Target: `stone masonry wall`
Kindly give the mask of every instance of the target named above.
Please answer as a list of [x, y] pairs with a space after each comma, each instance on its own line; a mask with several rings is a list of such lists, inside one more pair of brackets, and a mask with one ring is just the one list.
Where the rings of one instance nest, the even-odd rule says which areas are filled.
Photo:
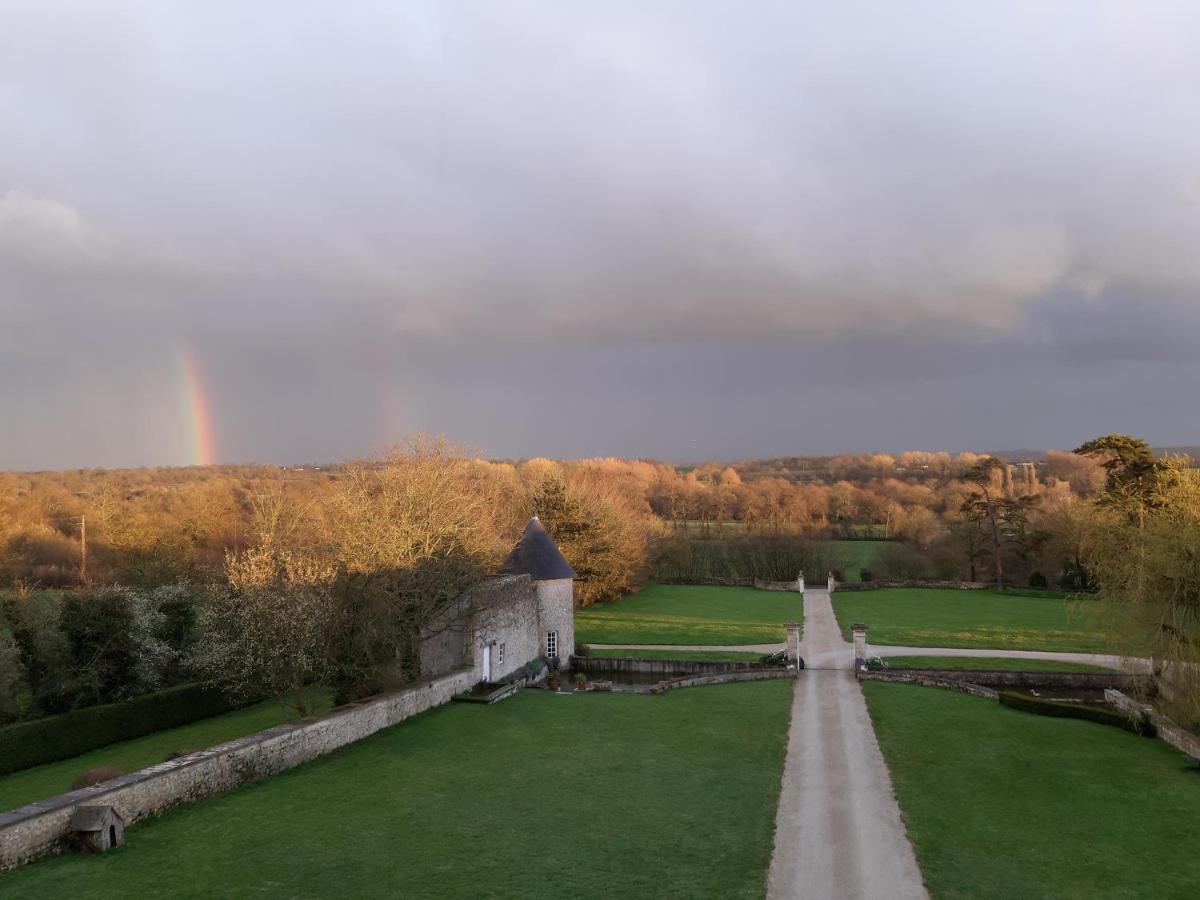
[[761, 670], [761, 665], [750, 661], [726, 661], [651, 659], [627, 657], [575, 656], [572, 662], [572, 671], [588, 674], [599, 673], [622, 673], [660, 675], [667, 677], [683, 674], [718, 674], [732, 672]]
[[[491, 645], [491, 666], [490, 681], [495, 682], [515, 672], [528, 662], [541, 655], [539, 636], [539, 599], [533, 583], [528, 575], [515, 575], [490, 578], [470, 593], [476, 610], [473, 625], [474, 642], [467, 663], [473, 665], [477, 680], [484, 680], [483, 663], [483, 649], [485, 645]], [[501, 647], [504, 651], [504, 659], [500, 659]]]
[[0, 871], [63, 850], [73, 809], [79, 805], [112, 805], [129, 824], [180, 803], [194, 801], [299, 765], [446, 702], [475, 683], [473, 670], [464, 669], [355, 706], [341, 709], [319, 719], [283, 725], [201, 751], [90, 787], [32, 804], [0, 815]]
[[546, 632], [558, 631], [558, 656], [563, 667], [567, 667], [575, 651], [573, 583], [571, 578], [535, 582], [540, 608], [539, 654], [545, 651]]

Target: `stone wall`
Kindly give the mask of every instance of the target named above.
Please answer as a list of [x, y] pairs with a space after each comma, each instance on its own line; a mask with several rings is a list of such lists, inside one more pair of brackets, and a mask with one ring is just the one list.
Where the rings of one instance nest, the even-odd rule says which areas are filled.
[[464, 669], [313, 720], [287, 724], [150, 767], [95, 786], [54, 797], [0, 815], [0, 871], [64, 849], [73, 808], [80, 805], [111, 805], [129, 824], [180, 803], [191, 802], [270, 775], [289, 769], [444, 703], [475, 684], [473, 670]]
[[467, 664], [472, 665], [478, 682], [484, 680], [484, 645], [491, 647], [491, 671], [489, 680], [495, 682], [515, 672], [542, 653], [539, 635], [539, 596], [529, 575], [508, 575], [489, 578], [468, 592], [467, 599], [474, 611], [470, 631], [473, 637]]
[[770, 680], [784, 678], [795, 679], [797, 675], [796, 671], [780, 668], [761, 668], [755, 670], [714, 674], [685, 676], [665, 680], [649, 688], [648, 692], [654, 694], [661, 693], [668, 690], [746, 681]]
[[540, 608], [540, 633], [538, 637], [539, 649], [537, 655], [545, 652], [546, 634], [551, 631], [558, 632], [558, 656], [563, 667], [567, 667], [575, 651], [574, 630], [574, 616], [573, 579], [558, 579], [535, 582]]
[[752, 586], [760, 590], [768, 591], [789, 592], [800, 592], [799, 581], [769, 581], [756, 578], [752, 580]]
[[1105, 690], [1105, 698], [1108, 703], [1134, 720], [1148, 719], [1155, 729], [1156, 736], [1192, 758], [1200, 759], [1200, 736], [1183, 728], [1172, 720], [1154, 711], [1150, 706], [1139, 702], [1117, 690]]
[[1023, 690], [1033, 688], [1054, 688], [1102, 690], [1108, 688], [1121, 688], [1130, 689], [1139, 684], [1150, 684], [1149, 676], [1122, 673], [1086, 672], [1052, 672], [1005, 670], [981, 670], [924, 668], [920, 669], [892, 669], [869, 673], [891, 676], [916, 675], [947, 681], [956, 681], [996, 688]]
[[840, 592], [845, 591], [866, 591], [884, 588], [938, 588], [972, 590], [985, 590], [995, 586], [989, 582], [913, 580], [880, 580], [865, 582], [836, 582], [836, 590]]
[[945, 677], [947, 673], [942, 672], [935, 676], [923, 673], [919, 670], [891, 671], [872, 672], [865, 669], [858, 669], [857, 676], [860, 681], [881, 681], [914, 684], [925, 686], [942, 688], [995, 700], [999, 699], [999, 693], [994, 689]]
[[756, 662], [655, 659], [593, 656], [576, 657], [572, 661], [572, 671], [586, 674], [601, 673], [622, 673], [660, 675], [667, 677], [682, 674], [717, 674], [758, 670], [762, 668]]

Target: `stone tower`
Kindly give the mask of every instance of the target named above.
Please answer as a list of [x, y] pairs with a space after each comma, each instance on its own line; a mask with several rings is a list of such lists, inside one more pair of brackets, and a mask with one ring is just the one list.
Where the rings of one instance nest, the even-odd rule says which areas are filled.
[[561, 667], [567, 668], [574, 653], [574, 619], [573, 586], [576, 573], [563, 556], [537, 517], [533, 516], [528, 523], [520, 540], [500, 570], [500, 574], [529, 575], [536, 590], [538, 602], [541, 651], [550, 659], [558, 658]]

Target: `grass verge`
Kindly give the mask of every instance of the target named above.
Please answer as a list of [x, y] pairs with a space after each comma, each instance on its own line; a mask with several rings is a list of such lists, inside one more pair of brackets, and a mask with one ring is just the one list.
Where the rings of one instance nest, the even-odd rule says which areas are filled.
[[648, 584], [642, 591], [614, 603], [593, 605], [576, 611], [575, 620], [576, 639], [588, 643], [668, 644], [723, 645], [784, 643], [786, 622], [803, 620], [803, 604], [801, 595], [794, 593], [760, 591], [753, 588], [689, 585]]
[[1200, 819], [1200, 774], [1168, 745], [1100, 724], [1030, 715], [978, 697], [908, 685], [871, 682], [863, 684], [871, 716], [928, 889], [934, 898], [1083, 900], [1093, 898], [1191, 898], [1200, 882], [1200, 856], [1194, 852], [1195, 825]]
[[0, 876], [0, 894], [32, 898], [135, 896], [244, 897], [278, 896], [328, 897], [661, 898], [761, 898], [764, 893], [786, 742], [791, 684], [782, 681], [720, 685], [653, 696], [599, 693], [558, 695], [527, 690], [495, 706], [451, 703], [282, 775], [167, 814], [127, 831], [127, 846], [99, 857], [59, 856]]
[[1105, 652], [1107, 647], [1103, 634], [1086, 620], [1086, 604], [1091, 601], [1069, 601], [1059, 598], [1037, 598], [986, 591], [927, 588], [890, 588], [859, 592], [834, 592], [833, 606], [844, 637], [850, 641], [853, 622], [867, 623], [871, 645], [887, 645], [966, 648], [1016, 649], [1085, 652]]

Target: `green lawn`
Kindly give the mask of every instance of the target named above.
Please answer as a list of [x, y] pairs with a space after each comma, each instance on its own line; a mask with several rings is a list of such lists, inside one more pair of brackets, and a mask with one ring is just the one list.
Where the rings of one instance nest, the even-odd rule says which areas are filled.
[[60, 857], [0, 875], [0, 895], [30, 898], [145, 896], [230, 897], [348, 897], [531, 898], [691, 897], [762, 898], [784, 758], [792, 684], [775, 681], [721, 685], [659, 695], [521, 693], [494, 706], [452, 703], [279, 776], [167, 814], [129, 829], [126, 846], [101, 857]]
[[1001, 657], [979, 657], [894, 656], [885, 658], [891, 669], [967, 669], [991, 671], [1078, 672], [1112, 672], [1112, 669], [1086, 664], [1046, 660], [1020, 659]]
[[1088, 602], [1004, 594], [986, 590], [964, 590], [925, 588], [889, 588], [869, 591], [834, 593], [833, 606], [844, 636], [850, 640], [852, 623], [863, 622], [869, 626], [868, 640], [873, 645], [922, 646], [1092, 652], [1107, 652], [1104, 636], [1086, 620], [1082, 607]]
[[926, 883], [934, 900], [969, 897], [973, 900], [1131, 898], [1192, 900], [1200, 883], [1200, 854], [1195, 853], [1195, 836], [1200, 817], [1200, 772], [1185, 765], [1181, 754], [1164, 743], [1100, 724], [1026, 714], [974, 696], [908, 685], [870, 682], [862, 684], [874, 724]]
[[0, 810], [5, 811], [69, 791], [73, 780], [91, 768], [112, 767], [125, 774], [165, 760], [169, 754], [182, 750], [197, 750], [263, 730], [286, 721], [288, 717], [280, 704], [272, 701], [259, 704], [101, 748], [76, 757], [0, 776]]
[[754, 652], [720, 651], [655, 650], [654, 649], [636, 649], [604, 650], [596, 649], [592, 655], [606, 657], [705, 661], [723, 661], [756, 662], [762, 659], [763, 654]]
[[786, 622], [803, 620], [803, 599], [798, 593], [762, 591], [752, 588], [688, 585], [649, 584], [638, 593], [610, 604], [598, 604], [577, 610], [575, 617], [576, 639], [587, 643], [670, 644], [721, 645], [784, 643]]

